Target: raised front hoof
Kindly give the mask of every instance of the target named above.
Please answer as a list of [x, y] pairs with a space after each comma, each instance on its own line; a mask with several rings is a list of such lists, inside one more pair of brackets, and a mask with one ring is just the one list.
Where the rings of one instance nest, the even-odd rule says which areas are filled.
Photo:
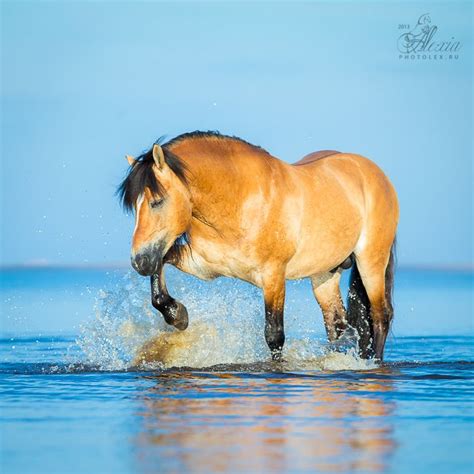
[[173, 324], [176, 329], [183, 331], [188, 327], [189, 322], [188, 313], [186, 308], [182, 303], [178, 302], [177, 303], [177, 307], [176, 316]]
[[164, 319], [166, 323], [173, 326], [179, 330], [184, 331], [188, 326], [189, 322], [188, 313], [186, 308], [183, 304], [176, 300], [172, 300], [165, 305], [160, 307], [159, 310], [163, 315]]

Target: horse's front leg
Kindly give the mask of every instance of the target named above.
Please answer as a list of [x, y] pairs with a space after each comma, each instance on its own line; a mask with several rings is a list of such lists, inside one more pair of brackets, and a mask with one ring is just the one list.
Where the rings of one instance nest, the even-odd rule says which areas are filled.
[[152, 298], [152, 304], [163, 316], [167, 324], [173, 325], [175, 327], [180, 330], [185, 330], [188, 326], [188, 313], [186, 307], [181, 303], [170, 296], [168, 292], [164, 278], [164, 268], [162, 266], [159, 272], [150, 277]]
[[285, 275], [282, 273], [274, 274], [264, 280], [263, 288], [265, 307], [265, 337], [267, 344], [271, 351], [273, 360], [281, 360], [281, 354], [285, 340], [284, 327], [284, 312], [285, 290]]

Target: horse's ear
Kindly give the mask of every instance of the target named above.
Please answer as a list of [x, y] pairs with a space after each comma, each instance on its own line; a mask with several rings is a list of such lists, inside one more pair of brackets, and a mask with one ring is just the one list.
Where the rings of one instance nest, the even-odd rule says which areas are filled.
[[132, 165], [134, 164], [136, 160], [131, 156], [130, 155], [126, 155], [125, 157], [128, 162], [130, 166], [134, 166]]
[[162, 169], [165, 164], [165, 159], [162, 147], [158, 144], [154, 144], [153, 149], [153, 158], [155, 163], [159, 169]]

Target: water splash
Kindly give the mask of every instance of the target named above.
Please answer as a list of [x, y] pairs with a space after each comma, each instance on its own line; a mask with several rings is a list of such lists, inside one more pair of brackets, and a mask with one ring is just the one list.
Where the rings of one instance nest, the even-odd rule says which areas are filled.
[[[171, 294], [184, 303], [189, 312], [190, 322], [188, 329], [182, 332], [166, 324], [160, 314], [151, 306], [149, 281], [132, 272], [124, 276], [114, 288], [99, 293], [95, 309], [95, 317], [81, 328], [81, 334], [77, 342], [85, 357], [85, 362], [105, 370], [123, 370], [133, 367], [148, 369], [164, 369], [174, 367], [200, 368], [221, 365], [227, 366], [267, 362], [270, 358], [263, 334], [263, 305], [260, 292], [254, 286], [232, 279], [219, 279], [212, 282], [203, 282], [185, 275], [173, 269], [167, 269], [167, 278]], [[307, 319], [300, 313], [296, 318], [300, 322], [296, 338], [288, 331], [284, 354], [284, 363], [278, 366], [280, 370], [365, 370], [373, 368], [375, 364], [359, 359], [350, 335], [335, 348], [328, 347], [324, 337], [316, 337], [313, 327], [303, 327]]]
[[162, 347], [160, 353], [167, 362], [162, 364], [185, 365], [195, 367], [220, 363], [249, 362], [263, 358], [266, 351], [261, 330], [261, 301], [257, 290], [250, 285], [233, 280], [223, 279], [205, 283], [172, 270], [167, 275], [172, 294], [186, 305], [190, 315], [190, 324], [186, 331], [180, 332], [166, 324], [160, 314], [151, 306], [148, 280], [130, 272], [113, 288], [99, 293], [95, 309], [95, 318], [81, 328], [81, 334], [77, 342], [89, 363], [110, 370], [121, 370], [131, 366], [141, 353], [144, 359], [142, 347], [154, 343], [167, 347], [169, 354], [165, 357]]

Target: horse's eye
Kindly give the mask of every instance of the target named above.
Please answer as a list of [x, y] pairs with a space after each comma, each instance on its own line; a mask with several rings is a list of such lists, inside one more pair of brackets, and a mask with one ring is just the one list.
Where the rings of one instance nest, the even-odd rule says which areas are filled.
[[161, 197], [160, 199], [156, 199], [150, 202], [150, 207], [153, 209], [157, 208], [163, 203], [163, 199]]

